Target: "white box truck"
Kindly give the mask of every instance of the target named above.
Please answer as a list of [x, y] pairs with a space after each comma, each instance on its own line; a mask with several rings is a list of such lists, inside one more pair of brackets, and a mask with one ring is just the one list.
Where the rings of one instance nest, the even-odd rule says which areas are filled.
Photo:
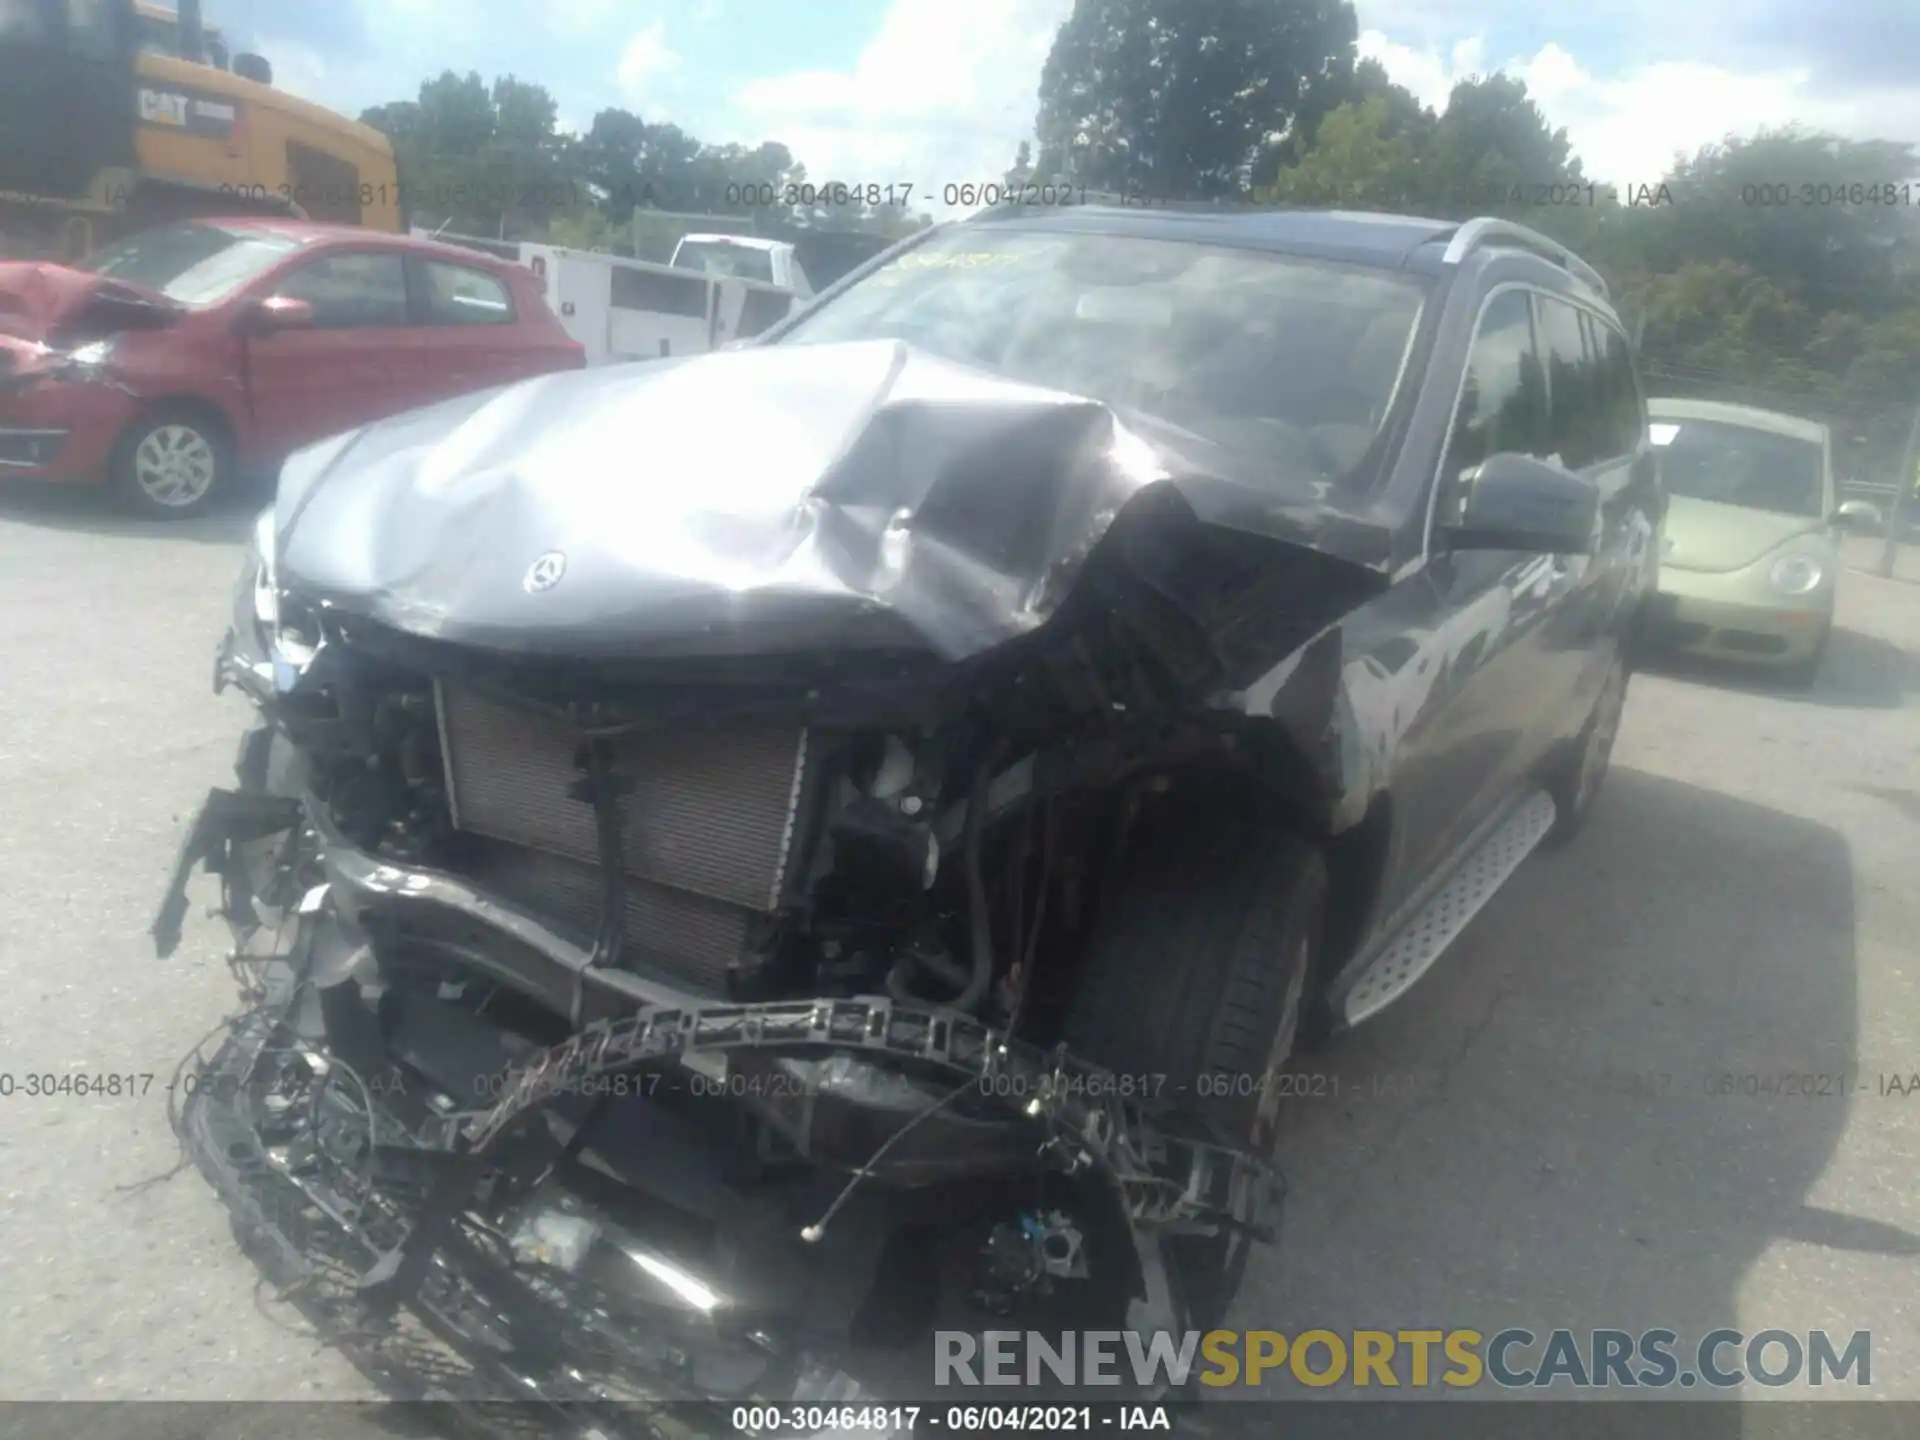
[[[509, 254], [541, 276], [547, 302], [571, 337], [584, 346], [589, 366], [702, 353], [758, 333], [784, 317], [807, 297], [791, 288], [703, 267], [663, 265], [608, 254], [528, 242], [501, 242], [440, 233], [436, 238], [498, 255]], [[776, 272], [791, 276], [797, 268], [788, 259]]]
[[521, 246], [522, 260], [544, 279], [547, 301], [571, 336], [586, 348], [590, 365], [702, 353], [756, 334], [785, 317], [801, 298], [792, 289], [742, 278], [649, 263], [601, 253], [528, 243]]

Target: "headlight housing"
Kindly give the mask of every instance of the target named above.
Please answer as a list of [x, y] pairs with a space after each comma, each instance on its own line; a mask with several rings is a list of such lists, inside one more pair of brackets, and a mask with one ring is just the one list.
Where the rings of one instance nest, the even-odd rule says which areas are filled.
[[271, 641], [279, 628], [279, 599], [277, 577], [275, 533], [275, 508], [271, 505], [257, 518], [252, 537], [252, 556], [254, 560], [253, 611], [267, 639]]
[[1816, 589], [1825, 577], [1825, 569], [1819, 558], [1801, 553], [1793, 553], [1781, 557], [1775, 561], [1769, 572], [1769, 582], [1777, 592], [1786, 595], [1804, 595]]
[[286, 666], [302, 671], [313, 659], [321, 642], [318, 633], [301, 634], [303, 609], [296, 600], [290, 614], [283, 601], [278, 581], [277, 548], [275, 525], [277, 507], [271, 504], [256, 520], [249, 549], [252, 569], [252, 608], [263, 645], [277, 667]]
[[52, 380], [82, 383], [111, 381], [106, 369], [118, 347], [119, 337], [111, 336], [83, 344], [69, 351], [52, 353], [48, 358], [43, 375]]
[[82, 345], [67, 353], [65, 357], [67, 364], [84, 369], [93, 369], [105, 364], [112, 356], [117, 346], [117, 337], [109, 337]]

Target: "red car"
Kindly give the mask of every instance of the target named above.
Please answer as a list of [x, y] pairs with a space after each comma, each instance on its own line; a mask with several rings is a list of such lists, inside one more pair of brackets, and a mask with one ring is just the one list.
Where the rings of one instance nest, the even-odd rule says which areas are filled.
[[521, 378], [585, 366], [585, 354], [550, 311], [533, 272], [472, 251], [344, 226], [248, 217], [190, 221], [135, 235], [69, 266], [0, 262], [0, 474], [111, 484], [122, 502], [145, 514], [179, 517], [205, 508], [238, 473], [262, 471], [304, 444], [394, 413]]

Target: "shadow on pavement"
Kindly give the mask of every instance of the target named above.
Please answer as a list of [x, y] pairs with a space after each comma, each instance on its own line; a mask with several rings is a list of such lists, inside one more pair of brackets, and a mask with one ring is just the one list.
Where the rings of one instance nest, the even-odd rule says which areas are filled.
[[1747, 666], [1670, 653], [1645, 656], [1641, 663], [1643, 669], [1675, 679], [1704, 683], [1733, 691], [1837, 708], [1896, 709], [1904, 705], [1909, 695], [1920, 689], [1920, 667], [1906, 651], [1884, 639], [1835, 626], [1819, 673], [1812, 687], [1802, 692], [1788, 687], [1778, 674], [1757, 666]]
[[1913, 656], [1888, 640], [1837, 627], [1831, 638], [1823, 669], [1811, 698], [1833, 704], [1859, 704], [1893, 709], [1903, 705], [1910, 694], [1920, 690], [1920, 667]]
[[105, 486], [54, 484], [10, 480], [0, 484], [0, 521], [72, 532], [232, 545], [245, 539], [254, 518], [272, 495], [266, 483], [247, 479], [223, 496], [218, 496], [207, 512], [184, 520], [146, 519], [120, 511]]
[[1909, 820], [1920, 823], [1920, 790], [1886, 786], [1855, 787], [1857, 793], [1868, 795], [1881, 800], [1900, 812]]
[[[1742, 1311], [1739, 1288], [1766, 1248], [1783, 1240], [1869, 1254], [1920, 1254], [1920, 1235], [1806, 1203], [1855, 1107], [1893, 1104], [1856, 1073], [1855, 910], [1851, 856], [1843, 836], [1818, 824], [1676, 781], [1616, 768], [1583, 837], [1565, 851], [1530, 859], [1407, 999], [1325, 1052], [1299, 1060], [1301, 1084], [1280, 1155], [1292, 1192], [1278, 1246], [1260, 1253], [1229, 1325], [1279, 1330], [1528, 1329], [1541, 1339], [1510, 1354], [1514, 1370], [1537, 1366], [1548, 1332], [1672, 1329], [1682, 1372], [1705, 1334], [1722, 1327], [1806, 1329], [1806, 1317]], [[1230, 1418], [1234, 1431], [1264, 1411], [1287, 1434], [1497, 1433], [1749, 1436], [1752, 1407], [1688, 1405], [1683, 1432], [1646, 1428], [1644, 1406], [1557, 1405], [1526, 1420], [1526, 1404], [1431, 1409], [1416, 1426], [1387, 1422], [1386, 1405], [1251, 1405]], [[1411, 1389], [1405, 1372], [1390, 1400], [1568, 1398], [1570, 1386], [1504, 1392], [1496, 1385]], [[1260, 1392], [1215, 1390], [1219, 1400], [1368, 1400], [1347, 1382], [1312, 1392], [1278, 1371]], [[1586, 1399], [1700, 1399], [1702, 1387], [1615, 1388]], [[1592, 1430], [1565, 1421], [1613, 1411], [1621, 1428]], [[1808, 1435], [1899, 1433], [1816, 1424]], [[1864, 1424], [1890, 1419], [1888, 1406], [1860, 1406]], [[1466, 1431], [1431, 1430], [1451, 1409]]]

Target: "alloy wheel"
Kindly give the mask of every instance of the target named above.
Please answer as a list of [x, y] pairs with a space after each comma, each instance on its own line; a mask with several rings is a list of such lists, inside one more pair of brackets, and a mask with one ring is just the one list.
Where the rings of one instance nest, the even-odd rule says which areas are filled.
[[197, 503], [208, 493], [216, 480], [217, 458], [213, 443], [201, 432], [186, 424], [172, 423], [156, 426], [140, 440], [133, 457], [133, 474], [140, 491], [157, 505], [168, 508], [182, 508]]

